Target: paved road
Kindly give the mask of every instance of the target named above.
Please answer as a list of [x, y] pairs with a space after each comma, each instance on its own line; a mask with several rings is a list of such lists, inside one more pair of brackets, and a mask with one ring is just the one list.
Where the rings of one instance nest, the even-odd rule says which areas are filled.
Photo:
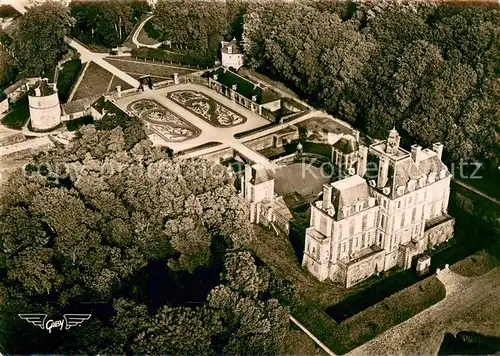
[[351, 351], [348, 355], [400, 355], [404, 354], [437, 355], [445, 333], [455, 334], [460, 331], [471, 331], [493, 336], [500, 336], [500, 266], [479, 277], [464, 277], [449, 270], [443, 271], [437, 276], [446, 288], [446, 297], [440, 302], [402, 323], [386, 331], [374, 339]]
[[132, 41], [138, 48], [141, 47], [158, 48], [162, 44], [161, 42], [153, 45], [149, 45], [145, 44], [139, 42], [137, 38], [140, 32], [144, 26], [146, 22], [150, 20], [153, 16], [153, 15], [146, 17], [139, 25], [136, 29], [132, 37]]

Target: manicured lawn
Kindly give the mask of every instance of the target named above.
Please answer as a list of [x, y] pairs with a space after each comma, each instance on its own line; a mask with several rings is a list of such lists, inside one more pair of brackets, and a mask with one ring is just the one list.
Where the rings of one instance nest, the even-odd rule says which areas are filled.
[[296, 318], [318, 338], [335, 352], [343, 354], [372, 339], [386, 330], [406, 320], [442, 300], [446, 294], [444, 286], [436, 277], [432, 276], [417, 283], [385, 299], [339, 324], [336, 323], [323, 312], [308, 301], [303, 301], [303, 305], [299, 306], [293, 313]]
[[82, 68], [81, 59], [75, 59], [67, 62], [63, 64], [63, 68], [59, 73], [57, 80], [58, 95], [61, 103], [65, 103], [70, 95], [70, 91], [72, 87], [77, 80], [80, 72]]
[[190, 70], [186, 68], [172, 66], [165, 64], [157, 63], [132, 60], [132, 59], [128, 57], [125, 59], [118, 59], [110, 57], [111, 58], [106, 58], [106, 61], [121, 70], [125, 72], [134, 77], [139, 77], [143, 75], [149, 75], [160, 78], [163, 80], [169, 79], [173, 79], [173, 74], [177, 73], [180, 75], [187, 74], [192, 72], [195, 70]]
[[132, 87], [132, 86], [118, 77], [116, 76], [114, 76], [112, 80], [112, 82], [110, 86], [110, 91], [112, 91], [116, 90], [116, 86], [120, 85], [121, 86], [121, 90], [131, 89]]
[[[487, 252], [486, 250], [482, 250], [454, 264], [450, 268], [453, 272], [469, 277], [473, 277], [481, 275], [500, 265], [500, 259]], [[498, 244], [494, 247], [498, 248]]]
[[151, 31], [155, 31], [152, 27], [151, 20], [148, 20], [145, 24], [144, 26], [139, 33], [137, 37], [137, 41], [142, 44], [151, 45], [153, 45], [159, 43], [156, 39], [149, 37], [146, 27]]
[[72, 99], [72, 100], [76, 100], [84, 98], [95, 95], [106, 93], [108, 90], [109, 84], [113, 77], [112, 73], [109, 72], [95, 63], [94, 62], [90, 62], [82, 80], [81, 81]]
[[6, 126], [13, 129], [21, 129], [26, 122], [30, 118], [28, 98], [26, 94], [24, 97], [11, 105], [9, 111], [6, 116], [3, 117], [1, 122]]
[[302, 331], [297, 328], [298, 327], [291, 326], [290, 331], [287, 332], [284, 339], [284, 354], [287, 355], [301, 356], [304, 355], [327, 355], [321, 348], [316, 345], [314, 341], [310, 338]]

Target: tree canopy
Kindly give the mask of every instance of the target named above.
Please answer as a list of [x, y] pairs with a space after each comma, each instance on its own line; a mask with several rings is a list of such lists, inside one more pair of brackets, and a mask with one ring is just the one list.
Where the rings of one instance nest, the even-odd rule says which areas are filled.
[[72, 1], [69, 6], [72, 16], [76, 19], [76, 23], [70, 34], [86, 44], [95, 45], [99, 45], [111, 48], [121, 45], [125, 40], [142, 15], [150, 9], [146, 1], [136, 0], [131, 0], [119, 1], [109, 0], [96, 2], [78, 0], [80, 1]]
[[68, 8], [59, 2], [48, 1], [41, 4], [29, 7], [26, 13], [19, 20], [18, 26], [12, 35], [12, 49], [23, 68], [31, 75], [38, 75], [45, 71], [47, 72], [54, 68], [57, 63], [67, 51], [67, 47], [64, 41], [64, 37], [69, 34], [71, 28], [74, 24], [74, 20], [70, 15]]
[[[258, 266], [252, 255], [241, 248], [250, 244], [251, 238], [246, 205], [236, 193], [233, 178], [224, 166], [201, 159], [173, 161], [146, 138], [139, 120], [119, 121], [106, 117], [97, 126], [89, 125], [81, 127], [72, 143], [35, 156], [29, 164], [9, 177], [0, 197], [0, 272], [3, 277], [0, 287], [0, 343], [8, 352], [19, 353], [108, 353], [203, 354], [238, 353], [265, 354], [281, 352], [283, 336], [288, 328], [288, 309], [278, 302], [283, 291], [274, 287], [283, 283], [263, 266]], [[62, 338], [35, 327], [18, 318], [17, 313], [44, 313], [55, 316], [67, 313], [92, 313], [92, 318], [76, 331]]]
[[428, 145], [438, 141], [445, 143], [449, 158], [486, 161], [497, 167], [499, 158], [498, 126], [499, 122], [498, 59], [500, 55], [500, 14], [497, 9], [469, 6], [414, 4], [409, 3], [404, 6], [395, 6], [390, 2], [371, 4], [346, 3], [334, 5], [327, 1], [298, 3], [264, 3], [254, 5], [244, 17], [244, 41], [248, 63], [266, 73], [283, 79], [300, 93], [339, 118], [349, 121], [376, 138], [384, 138], [394, 125], [403, 132], [408, 140]]

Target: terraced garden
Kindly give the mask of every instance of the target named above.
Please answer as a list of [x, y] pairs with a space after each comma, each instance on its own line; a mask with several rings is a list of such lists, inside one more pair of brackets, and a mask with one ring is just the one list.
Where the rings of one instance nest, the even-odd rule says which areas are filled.
[[200, 92], [188, 90], [180, 90], [167, 93], [167, 97], [172, 100], [203, 120], [216, 127], [230, 127], [242, 124], [246, 122], [246, 118], [228, 108], [220, 103]]

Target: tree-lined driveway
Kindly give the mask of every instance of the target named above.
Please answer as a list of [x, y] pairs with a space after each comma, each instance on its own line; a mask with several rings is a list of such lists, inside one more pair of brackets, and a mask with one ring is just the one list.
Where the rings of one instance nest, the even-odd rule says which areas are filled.
[[461, 331], [470, 331], [492, 336], [500, 337], [500, 266], [479, 277], [464, 277], [449, 270], [443, 271], [437, 276], [446, 287], [446, 297], [440, 302], [398, 325], [384, 332], [374, 339], [351, 351], [348, 355], [398, 355], [407, 354], [436, 355], [446, 333], [456, 334]]

